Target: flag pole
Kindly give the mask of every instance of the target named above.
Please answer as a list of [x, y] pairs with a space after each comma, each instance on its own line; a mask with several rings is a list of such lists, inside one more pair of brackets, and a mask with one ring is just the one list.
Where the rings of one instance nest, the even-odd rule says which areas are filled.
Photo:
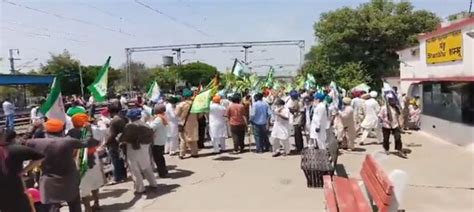
[[78, 65], [79, 69], [80, 84], [81, 88], [81, 96], [84, 97], [84, 86], [82, 74], [82, 69], [80, 64]]

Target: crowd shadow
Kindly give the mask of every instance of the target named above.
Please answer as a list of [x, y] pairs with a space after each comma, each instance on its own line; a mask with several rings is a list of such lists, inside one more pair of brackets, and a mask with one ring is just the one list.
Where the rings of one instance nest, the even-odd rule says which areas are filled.
[[167, 176], [167, 178], [173, 179], [177, 179], [191, 176], [191, 175], [195, 173], [192, 171], [181, 169], [174, 169], [173, 172], [169, 172]]
[[356, 147], [351, 150], [354, 152], [365, 152], [368, 151], [364, 148], [358, 147]]
[[238, 157], [226, 156], [224, 154], [224, 156], [220, 156], [216, 158], [212, 159], [214, 160], [219, 161], [234, 161], [242, 158]]
[[113, 197], [119, 197], [124, 193], [128, 191], [128, 189], [105, 189], [99, 192], [99, 199], [103, 199]]
[[[177, 184], [172, 184], [168, 185], [164, 184], [158, 184], [158, 188], [156, 189], [147, 188], [146, 192], [144, 195], [147, 199], [153, 199], [158, 197], [175, 191], [175, 189], [181, 186]], [[116, 203], [108, 205], [102, 205], [101, 207], [101, 211], [120, 211], [127, 210], [131, 208], [136, 205], [137, 201], [141, 199], [142, 195], [134, 195], [134, 197], [129, 201], [128, 202]]]

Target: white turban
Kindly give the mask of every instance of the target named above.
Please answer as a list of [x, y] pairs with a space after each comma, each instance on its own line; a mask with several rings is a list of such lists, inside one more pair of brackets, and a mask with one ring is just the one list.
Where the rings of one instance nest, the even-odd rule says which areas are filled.
[[375, 91], [372, 91], [369, 93], [372, 98], [376, 98], [378, 95], [379, 94]]

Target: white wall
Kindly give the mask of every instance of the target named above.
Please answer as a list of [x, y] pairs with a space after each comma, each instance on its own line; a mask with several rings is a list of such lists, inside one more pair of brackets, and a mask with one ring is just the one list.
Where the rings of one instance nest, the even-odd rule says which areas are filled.
[[472, 126], [465, 124], [449, 121], [431, 116], [421, 115], [421, 130], [437, 136], [444, 140], [457, 145], [462, 146], [466, 146], [470, 145], [474, 143], [474, 126]]

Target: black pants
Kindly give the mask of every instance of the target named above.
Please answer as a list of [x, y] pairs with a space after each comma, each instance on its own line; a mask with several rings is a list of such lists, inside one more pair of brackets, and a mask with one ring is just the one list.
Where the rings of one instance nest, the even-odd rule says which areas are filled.
[[127, 172], [125, 166], [124, 160], [120, 157], [119, 148], [118, 146], [112, 146], [108, 148], [108, 153], [111, 159], [113, 170], [114, 181], [118, 182], [126, 179], [127, 175]]
[[395, 141], [395, 150], [402, 150], [401, 132], [401, 130], [398, 126], [398, 128], [392, 129], [386, 128], [382, 128], [383, 138], [383, 148], [387, 151], [389, 151], [390, 145], [389, 140], [390, 134], [393, 134]]
[[303, 142], [302, 127], [301, 125], [294, 125], [294, 135], [296, 151], [299, 152], [301, 152], [304, 146]]
[[154, 161], [157, 167], [157, 171], [159, 176], [161, 177], [165, 177], [168, 173], [167, 167], [166, 166], [166, 162], [164, 156], [164, 150], [165, 146], [163, 145], [153, 145], [152, 148], [152, 153]]
[[203, 115], [198, 121], [198, 129], [199, 137], [198, 144], [198, 148], [203, 149], [205, 147], [204, 143], [206, 138], [206, 119]]
[[231, 132], [233, 140], [234, 146], [234, 151], [243, 151], [245, 146], [244, 143], [246, 128], [246, 126], [245, 125], [239, 126], [232, 126], [231, 124]]
[[[71, 212], [80, 212], [82, 211], [81, 206], [81, 201], [79, 193], [76, 198], [74, 200], [70, 201], [67, 202], [69, 209], [68, 211]], [[44, 205], [46, 209], [50, 212], [59, 212], [61, 207], [61, 204], [59, 203], [53, 203], [51, 204], [46, 204]]]

